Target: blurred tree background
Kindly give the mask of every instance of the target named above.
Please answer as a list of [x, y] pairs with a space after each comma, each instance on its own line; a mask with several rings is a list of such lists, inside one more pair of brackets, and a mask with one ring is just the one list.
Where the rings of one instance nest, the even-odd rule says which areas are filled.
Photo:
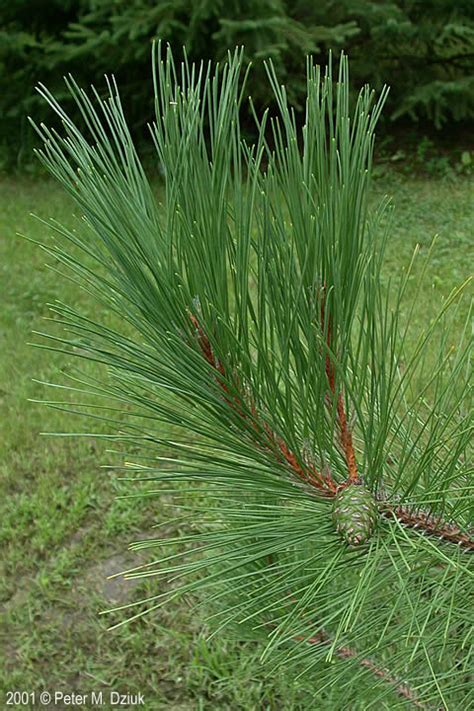
[[4, 168], [21, 166], [30, 161], [33, 137], [26, 118], [30, 113], [40, 120], [48, 109], [34, 92], [35, 83], [42, 80], [59, 98], [66, 97], [61, 76], [71, 72], [80, 83], [102, 85], [102, 74], [115, 73], [127, 115], [140, 144], [147, 136], [146, 124], [154, 117], [150, 88], [150, 53], [152, 40], [159, 37], [170, 43], [175, 51], [184, 46], [192, 59], [222, 59], [230, 47], [245, 44], [246, 61], [253, 63], [247, 90], [260, 110], [271, 100], [262, 60], [271, 57], [296, 106], [300, 106], [303, 93], [305, 56], [310, 53], [324, 64], [329, 49], [339, 52], [343, 47], [350, 56], [354, 91], [367, 81], [377, 90], [386, 81], [392, 88], [384, 128], [387, 133], [403, 130], [438, 135], [454, 134], [474, 116], [474, 1], [468, 0], [297, 0], [288, 3], [281, 0], [11, 0], [0, 7], [0, 165]]

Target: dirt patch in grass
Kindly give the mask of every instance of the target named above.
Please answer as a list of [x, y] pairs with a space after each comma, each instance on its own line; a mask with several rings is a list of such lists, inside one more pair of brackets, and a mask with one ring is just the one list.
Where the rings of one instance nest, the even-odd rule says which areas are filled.
[[142, 582], [138, 579], [125, 579], [121, 573], [138, 566], [146, 560], [144, 555], [139, 555], [135, 553], [128, 553], [114, 555], [109, 558], [102, 560], [88, 568], [84, 575], [81, 575], [81, 587], [84, 586], [95, 593], [109, 604], [124, 604], [132, 599], [134, 591]]

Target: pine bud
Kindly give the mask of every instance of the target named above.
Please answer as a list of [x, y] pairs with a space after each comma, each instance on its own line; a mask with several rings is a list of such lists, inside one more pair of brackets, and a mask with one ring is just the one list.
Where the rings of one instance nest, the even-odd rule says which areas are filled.
[[333, 511], [333, 519], [336, 530], [347, 544], [351, 546], [356, 546], [366, 542], [374, 532], [379, 518], [377, 503], [371, 492], [361, 483], [354, 483], [340, 490], [335, 497]]

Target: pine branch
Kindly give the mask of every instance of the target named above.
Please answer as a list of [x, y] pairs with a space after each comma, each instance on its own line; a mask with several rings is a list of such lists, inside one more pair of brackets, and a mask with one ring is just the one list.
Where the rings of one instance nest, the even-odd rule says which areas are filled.
[[402, 524], [407, 527], [415, 529], [422, 533], [439, 539], [440, 541], [452, 543], [460, 547], [469, 551], [474, 551], [474, 537], [463, 531], [454, 523], [450, 523], [439, 518], [421, 511], [415, 512], [406, 506], [391, 506], [387, 504], [383, 504], [381, 508], [381, 514], [388, 518], [395, 518]]
[[[349, 429], [344, 404], [343, 395], [340, 391], [337, 396], [337, 412], [340, 430], [340, 437], [348, 471], [348, 478], [346, 484], [357, 482], [359, 478], [355, 453], [352, 439], [352, 435]], [[324, 329], [327, 317], [327, 333], [326, 335], [328, 351], [326, 358], [326, 372], [330, 388], [333, 395], [336, 396], [335, 371], [335, 367], [330, 358], [332, 329], [331, 318], [327, 316], [325, 295], [323, 293], [323, 299], [321, 307], [321, 327]]]
[[[298, 457], [287, 445], [284, 440], [273, 432], [266, 423], [259, 425], [256, 405], [252, 401], [249, 406], [252, 413], [252, 426], [254, 431], [266, 433], [267, 439], [266, 450], [277, 451], [279, 460], [287, 463], [292, 471], [298, 478], [316, 488], [320, 494], [330, 498], [335, 496], [342, 488], [359, 481], [352, 436], [348, 428], [345, 410], [341, 393], [339, 393], [337, 410], [339, 419], [341, 443], [344, 451], [349, 472], [348, 479], [342, 484], [337, 485], [330, 474], [325, 476], [312, 465], [308, 464], [304, 468], [300, 463], [302, 456]], [[406, 527], [417, 529], [421, 532], [445, 542], [453, 543], [467, 550], [474, 550], [474, 538], [460, 529], [456, 524], [452, 524], [423, 512], [414, 513], [409, 507], [391, 506], [384, 502], [379, 509], [382, 515], [388, 518], [395, 518]], [[224, 399], [234, 411], [238, 413], [243, 420], [249, 421], [243, 407], [244, 397], [235, 395], [231, 399], [229, 387], [226, 382], [226, 371], [220, 360], [215, 356], [212, 346], [197, 317], [189, 312], [190, 319], [195, 329], [198, 343], [204, 358], [218, 373], [216, 379], [224, 394]], [[331, 391], [335, 395], [335, 368], [327, 354], [326, 359], [326, 371]], [[330, 323], [328, 323], [327, 336], [328, 349], [330, 345]], [[323, 304], [321, 320], [323, 327], [325, 322], [324, 306]]]
[[[258, 420], [258, 415], [256, 405], [250, 401], [250, 409], [252, 416], [251, 424], [253, 431], [259, 433], [263, 432], [266, 437], [265, 449], [276, 450], [280, 461], [286, 462], [294, 474], [300, 479], [314, 487], [325, 496], [334, 496], [338, 487], [330, 475], [325, 476], [309, 463], [305, 466], [301, 465], [302, 457], [298, 457], [278, 435], [272, 431], [266, 423], [260, 424]], [[219, 373], [216, 377], [217, 382], [224, 393], [224, 399], [229, 405], [247, 423], [249, 419], [242, 406], [245, 399], [235, 395], [230, 398], [229, 388], [226, 382], [226, 370], [220, 361], [215, 355], [210, 342], [196, 316], [190, 312], [190, 319], [195, 329], [199, 346], [204, 358]]]
[[[374, 676], [379, 678], [389, 685], [393, 687], [396, 694], [413, 704], [413, 706], [424, 711], [429, 711], [433, 708], [419, 701], [414, 691], [405, 683], [395, 677], [385, 668], [378, 666], [375, 662], [368, 658], [364, 658], [360, 659], [357, 651], [350, 647], [346, 646], [336, 648], [335, 653], [337, 657], [344, 660], [355, 659], [360, 666], [370, 671]], [[332, 641], [330, 636], [324, 629], [320, 629], [316, 635], [308, 638], [301, 636], [295, 637], [295, 641], [305, 641], [311, 645], [331, 645]], [[439, 709], [436, 711], [443, 711], [443, 709]]]
[[[269, 430], [267, 425], [263, 426], [271, 441], [275, 443], [280, 453], [296, 475], [328, 494], [334, 496], [340, 488], [359, 481], [359, 477], [355, 452], [344, 404], [343, 393], [339, 392], [337, 396], [337, 413], [340, 431], [340, 440], [348, 471], [348, 479], [341, 485], [337, 485], [330, 475], [324, 476], [309, 464], [305, 470], [298, 462], [302, 460], [291, 451], [283, 440]], [[228, 398], [228, 388], [225, 382], [225, 371], [223, 365], [215, 356], [210, 342], [196, 316], [190, 312], [190, 318], [195, 328], [199, 345], [206, 360], [223, 377], [218, 377], [218, 382], [225, 394], [225, 399], [244, 419], [246, 419], [236, 397], [231, 404]], [[326, 372], [330, 389], [333, 395], [336, 397], [335, 368], [328, 352], [326, 356]], [[331, 349], [331, 320], [328, 318], [327, 329], [327, 346], [329, 352]], [[321, 326], [324, 330], [326, 319], [325, 303], [324, 299], [321, 308]], [[251, 402], [251, 409], [253, 416], [257, 413], [255, 405]], [[254, 421], [255, 427], [258, 422]]]
[[[401, 681], [396, 677], [387, 669], [379, 665], [369, 658], [360, 658], [359, 654], [354, 648], [347, 646], [340, 646], [335, 649], [335, 655], [342, 660], [347, 660], [354, 659], [362, 667], [368, 670], [375, 676], [383, 680], [387, 685], [392, 686], [397, 695], [412, 703], [415, 707], [424, 711], [434, 711], [433, 708], [419, 701], [415, 692], [409, 685]], [[304, 642], [310, 645], [319, 646], [319, 645], [332, 646], [333, 640], [324, 628], [320, 628], [317, 633], [309, 637], [302, 635], [296, 635], [292, 638], [294, 642]], [[444, 711], [443, 707], [435, 710], [438, 711]]]

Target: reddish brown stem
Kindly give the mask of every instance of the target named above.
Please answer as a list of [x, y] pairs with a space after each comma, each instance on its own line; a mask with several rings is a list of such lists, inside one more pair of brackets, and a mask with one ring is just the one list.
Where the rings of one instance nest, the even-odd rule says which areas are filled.
[[[340, 439], [345, 458], [348, 471], [348, 476], [347, 483], [357, 482], [359, 478], [355, 453], [352, 437], [349, 427], [344, 405], [343, 392], [339, 392], [337, 396], [337, 411], [340, 433]], [[336, 396], [335, 367], [330, 358], [331, 342], [331, 322], [330, 318], [326, 321], [325, 299], [323, 298], [321, 309], [321, 326], [323, 330], [327, 327], [326, 340], [328, 351], [326, 355], [326, 372], [330, 389], [333, 395]]]
[[[358, 659], [358, 653], [353, 649], [346, 646], [336, 648], [335, 652], [336, 656], [342, 659], [357, 659], [359, 665], [369, 670], [375, 676], [381, 679], [393, 687], [395, 692], [401, 697], [411, 702], [417, 708], [427, 711], [430, 708], [418, 700], [414, 691], [406, 684], [402, 682], [392, 675], [387, 669], [380, 667], [368, 658]], [[328, 646], [331, 642], [331, 638], [324, 630], [320, 630], [316, 635], [308, 638], [302, 636], [294, 637], [295, 641], [305, 641], [309, 644], [318, 645], [323, 644]]]
[[388, 518], [395, 518], [405, 526], [416, 529], [422, 533], [459, 546], [464, 549], [474, 551], [474, 537], [462, 531], [459, 527], [454, 524], [449, 523], [424, 512], [415, 512], [404, 506], [392, 506], [383, 503], [381, 511], [384, 516]]
[[[327, 496], [333, 496], [337, 491], [337, 485], [330, 476], [324, 476], [312, 465], [304, 465], [300, 464], [301, 459], [288, 447], [284, 440], [274, 433], [266, 423], [260, 424], [258, 420], [257, 407], [251, 401], [250, 408], [252, 415], [251, 425], [256, 432], [264, 432], [273, 447], [277, 449], [280, 460], [286, 462], [296, 476], [305, 482], [318, 489]], [[217, 372], [217, 381], [224, 394], [225, 402], [245, 420], [250, 421], [244, 410], [240, 398], [231, 395], [226, 380], [226, 374], [225, 369], [221, 362], [216, 358], [209, 339], [203, 330], [196, 316], [190, 313], [190, 318], [196, 330], [197, 338], [201, 351], [206, 360]]]
[[337, 486], [330, 476], [324, 476], [312, 465], [307, 465], [304, 467], [300, 465], [296, 456], [287, 446], [285, 442], [274, 434], [267, 431], [277, 446], [283, 458], [297, 475], [306, 482], [323, 490], [326, 490], [328, 494], [333, 495], [337, 492]]

